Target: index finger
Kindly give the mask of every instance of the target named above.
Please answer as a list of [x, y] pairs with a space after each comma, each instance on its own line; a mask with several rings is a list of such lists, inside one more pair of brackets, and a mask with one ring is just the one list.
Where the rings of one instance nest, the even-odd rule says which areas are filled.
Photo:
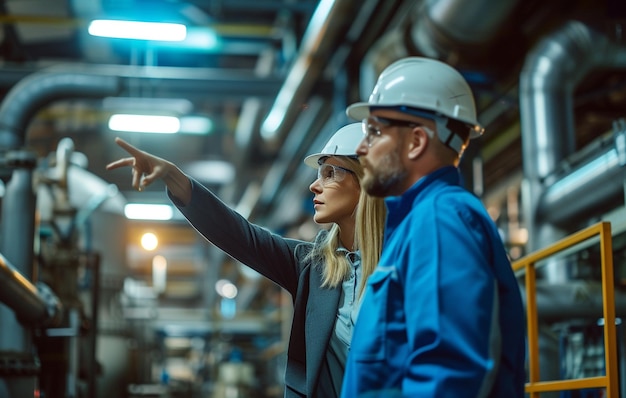
[[131, 155], [135, 157], [136, 157], [142, 153], [142, 151], [129, 143], [118, 137], [116, 137], [115, 140], [116, 144], [117, 144]]

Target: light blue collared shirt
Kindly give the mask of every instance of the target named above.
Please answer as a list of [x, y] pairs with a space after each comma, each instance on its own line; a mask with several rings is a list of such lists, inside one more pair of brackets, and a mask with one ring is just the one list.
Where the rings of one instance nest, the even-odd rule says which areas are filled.
[[334, 332], [331, 335], [326, 356], [326, 366], [323, 366], [317, 396], [321, 397], [332, 396], [339, 396], [341, 389], [346, 362], [354, 327], [356, 322], [360, 305], [360, 301], [358, 298], [358, 289], [361, 279], [362, 272], [360, 251], [350, 252], [344, 248], [339, 248], [338, 251], [345, 254], [350, 266], [350, 273], [344, 280], [342, 284], [342, 289], [336, 319]]

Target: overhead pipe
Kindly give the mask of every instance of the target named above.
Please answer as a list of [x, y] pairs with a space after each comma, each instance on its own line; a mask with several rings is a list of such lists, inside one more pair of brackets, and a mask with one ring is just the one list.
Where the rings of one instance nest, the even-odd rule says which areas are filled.
[[204, 96], [211, 95], [274, 97], [283, 80], [273, 77], [260, 77], [254, 74], [241, 71], [222, 71], [215, 69], [164, 67], [147, 67], [108, 65], [104, 66], [90, 65], [60, 65], [38, 71], [24, 78], [12, 87], [0, 106], [0, 148], [17, 148], [24, 144], [27, 124], [36, 111], [43, 106], [56, 100], [72, 98], [100, 98], [119, 95], [125, 91], [130, 92], [137, 91], [152, 96], [175, 95], [188, 96], [194, 93], [200, 93]]
[[436, 1], [421, 1], [414, 5], [411, 12], [407, 14], [407, 24], [398, 24], [398, 28], [389, 32], [380, 39], [365, 56], [360, 71], [360, 93], [363, 100], [368, 97], [380, 72], [387, 66], [399, 58], [411, 55], [420, 55], [437, 59], [443, 59], [450, 55], [459, 53], [461, 48], [470, 48], [474, 50], [485, 47], [497, 34], [510, 18], [520, 0], [506, 0], [495, 3], [489, 0], [482, 0], [469, 2], [462, 0], [438, 0]]
[[567, 163], [561, 168], [568, 169], [567, 173], [557, 175], [553, 183], [549, 183], [540, 199], [537, 210], [537, 217], [539, 221], [555, 224], [564, 228], [581, 221], [582, 215], [597, 214], [606, 209], [612, 203], [622, 203], [624, 192], [624, 166], [626, 166], [626, 130], [620, 130], [615, 127], [612, 135], [600, 142], [600, 148], [596, 150], [581, 163], [573, 166]]
[[270, 142], [276, 141], [281, 142], [287, 130], [295, 120], [302, 105], [307, 99], [314, 84], [320, 76], [329, 58], [341, 35], [353, 21], [357, 2], [353, 0], [321, 0], [312, 16], [303, 38], [297, 57], [291, 66], [283, 85], [277, 95], [273, 105], [261, 126], [261, 134], [263, 138]]
[[496, 33], [501, 29], [512, 14], [520, 0], [507, 0], [495, 2], [488, 0], [473, 1], [469, 3], [463, 0], [439, 0], [423, 2], [416, 10], [416, 20], [411, 26], [410, 35], [416, 48], [426, 56], [439, 59], [446, 54], [462, 52], [464, 47], [474, 49], [482, 47], [497, 37]]
[[[520, 77], [519, 89], [521, 130], [524, 179], [522, 192], [529, 238], [528, 249], [532, 251], [561, 238], [563, 234], [552, 222], [558, 222], [567, 217], [582, 217], [586, 210], [607, 196], [614, 194], [617, 187], [609, 181], [618, 173], [619, 163], [603, 161], [608, 153], [601, 154], [596, 160], [587, 162], [586, 166], [561, 177], [561, 183], [546, 180], [575, 149], [575, 131], [573, 94], [576, 87], [591, 71], [602, 68], [626, 68], [626, 48], [579, 21], [570, 21], [538, 43], [527, 56]], [[577, 213], [563, 210], [568, 206]], [[562, 209], [551, 215], [556, 206]], [[590, 200], [581, 200], [586, 195]]]
[[[272, 204], [273, 209], [280, 211], [275, 205], [279, 202], [278, 193], [287, 182], [291, 180], [302, 161], [303, 152], [313, 140], [312, 134], [317, 135], [329, 116], [327, 110], [317, 104], [318, 96], [310, 98], [313, 84], [317, 84], [316, 93], [320, 92], [320, 76], [329, 70], [333, 80], [327, 87], [336, 91], [342, 84], [341, 79], [337, 80], [338, 73], [337, 68], [345, 68], [347, 55], [354, 49], [349, 45], [337, 45], [342, 41], [350, 43], [357, 41], [364, 43], [370, 41], [367, 32], [379, 19], [385, 19], [392, 11], [396, 2], [384, 2], [384, 6], [377, 8], [378, 2], [374, 0], [367, 0], [359, 3], [345, 0], [331, 2], [323, 0], [319, 5], [307, 29], [297, 57], [280, 91], [272, 108], [262, 124], [261, 133], [269, 144], [280, 144], [279, 160], [268, 172], [258, 198], [258, 206], [270, 211], [267, 206]], [[302, 195], [301, 180], [292, 182], [288, 190]], [[279, 218], [272, 217], [272, 223], [277, 220], [286, 221], [282, 211]], [[303, 112], [301, 107], [305, 101], [311, 101]], [[326, 112], [324, 115], [315, 112]], [[345, 100], [341, 106], [345, 108]], [[289, 135], [285, 136], [289, 129]]]
[[5, 97], [0, 107], [0, 149], [14, 149], [23, 147], [25, 143], [26, 130], [31, 119], [37, 111], [45, 105], [59, 99], [74, 97], [84, 98], [112, 96], [118, 93], [121, 87], [120, 79], [112, 76], [101, 76], [84, 73], [58, 73], [42, 71], [33, 74], [23, 79], [14, 86]]

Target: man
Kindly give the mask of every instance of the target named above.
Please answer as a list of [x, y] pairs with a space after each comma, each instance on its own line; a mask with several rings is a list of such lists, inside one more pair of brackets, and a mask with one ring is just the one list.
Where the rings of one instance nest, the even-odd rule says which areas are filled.
[[483, 129], [477, 121], [474, 100], [470, 87], [459, 72], [444, 63], [428, 58], [410, 57], [394, 62], [382, 72], [368, 102], [353, 104], [346, 109], [349, 116], [363, 122], [365, 137], [356, 150], [365, 171], [362, 185], [370, 195], [386, 197], [388, 211], [382, 256], [376, 270], [370, 277], [351, 345], [343, 386], [342, 397], [417, 397], [432, 398], [489, 397], [516, 398], [524, 396], [525, 370], [525, 322], [520, 290], [496, 227], [479, 200], [461, 186], [458, 162], [470, 138], [482, 135]]

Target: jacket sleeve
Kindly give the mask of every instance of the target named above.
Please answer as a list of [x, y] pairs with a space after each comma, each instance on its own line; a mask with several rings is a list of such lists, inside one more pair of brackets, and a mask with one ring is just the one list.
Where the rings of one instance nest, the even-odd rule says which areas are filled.
[[235, 259], [255, 270], [293, 294], [297, 287], [301, 264], [299, 258], [301, 250], [297, 250], [298, 246], [307, 246], [311, 243], [282, 237], [248, 221], [238, 213], [226, 205], [214, 193], [196, 181], [190, 178], [192, 186], [192, 195], [190, 203], [186, 206], [177, 201], [168, 190], [168, 196], [195, 229], [209, 241]]

